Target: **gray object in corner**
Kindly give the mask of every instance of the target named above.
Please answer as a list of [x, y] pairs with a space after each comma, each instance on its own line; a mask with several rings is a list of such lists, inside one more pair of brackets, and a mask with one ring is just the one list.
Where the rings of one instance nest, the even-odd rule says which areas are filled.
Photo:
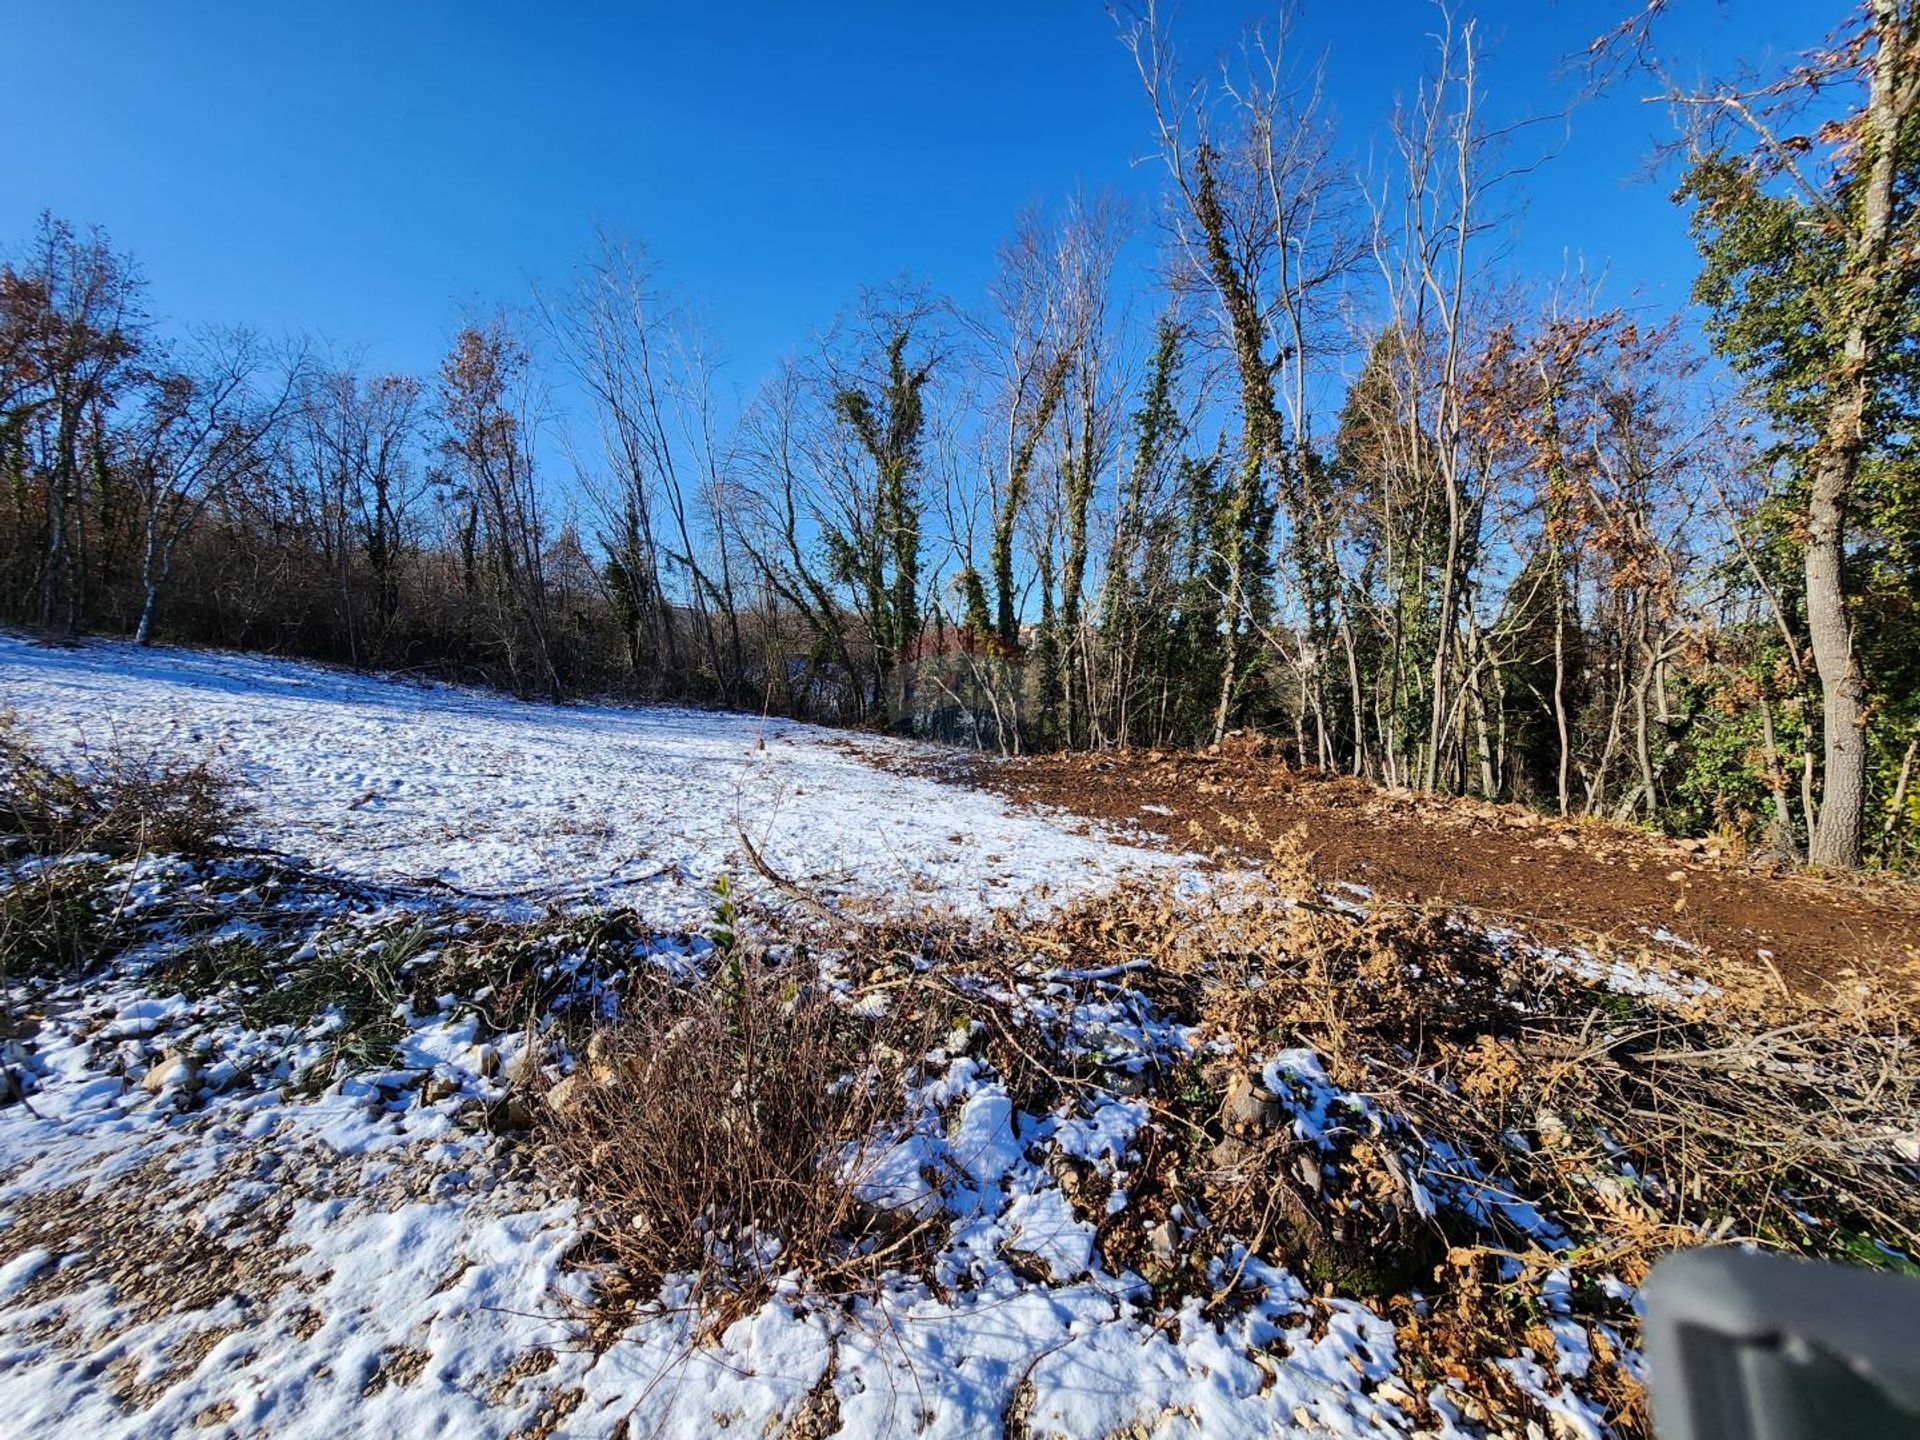
[[1644, 1288], [1646, 1351], [1654, 1424], [1660, 1440], [1916, 1440], [1920, 1435], [1920, 1281], [1872, 1270], [1798, 1260], [1726, 1247], [1679, 1252], [1656, 1264]]

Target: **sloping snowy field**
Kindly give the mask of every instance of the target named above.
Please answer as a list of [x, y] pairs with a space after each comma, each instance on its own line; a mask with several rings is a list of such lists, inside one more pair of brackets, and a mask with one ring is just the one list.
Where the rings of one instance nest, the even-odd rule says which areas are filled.
[[[1133, 1080], [1185, 1064], [1196, 1038], [1125, 981], [1130, 965], [1078, 971], [1047, 955], [971, 984], [1009, 1012], [1030, 1015], [1106, 1078], [1039, 1114], [1022, 1110], [964, 1027], [921, 1060], [898, 1135], [884, 1140], [872, 1197], [937, 1219], [941, 1240], [928, 1269], [840, 1307], [792, 1290], [712, 1336], [670, 1283], [654, 1307], [604, 1347], [582, 1337], [589, 1283], [566, 1262], [581, 1236], [580, 1213], [536, 1176], [524, 1135], [491, 1133], [528, 1038], [483, 1025], [471, 996], [405, 1004], [387, 1068], [333, 1069], [339, 1012], [278, 1026], [251, 1018], [229, 990], [175, 990], [165, 964], [188, 944], [257, 943], [290, 966], [321, 952], [376, 954], [409, 927], [431, 927], [421, 959], [455, 943], [473, 916], [565, 900], [632, 905], [658, 933], [620, 961], [694, 976], [718, 875], [754, 882], [737, 849], [743, 827], [773, 866], [812, 889], [878, 908], [1032, 906], [1180, 859], [862, 760], [911, 760], [913, 748], [736, 716], [523, 705], [475, 692], [362, 679], [296, 663], [106, 646], [51, 650], [0, 636], [0, 695], [43, 744], [219, 752], [256, 801], [250, 837], [311, 867], [304, 880], [230, 861], [132, 860], [108, 868], [116, 925], [147, 937], [99, 974], [37, 991], [32, 1041], [2, 1057], [30, 1093], [0, 1117], [0, 1431], [98, 1436], [806, 1436], [1411, 1435], [1413, 1411], [1390, 1322], [1364, 1304], [1310, 1294], [1300, 1280], [1229, 1244], [1211, 1264], [1219, 1313], [1110, 1268], [1063, 1178], [1090, 1166], [1103, 1178], [1107, 1216], [1128, 1204], [1129, 1170], [1153, 1111]], [[1309, 1051], [1269, 1056], [1266, 1080], [1299, 1143], [1332, 1159], [1343, 1125], [1398, 1149], [1418, 1203], [1486, 1208], [1489, 1188], [1470, 1160], [1394, 1126], [1363, 1097], [1335, 1091]], [[1560, 1353], [1510, 1362], [1565, 1434], [1598, 1440], [1599, 1414], [1564, 1385], [1587, 1367], [1586, 1332], [1547, 1301]], [[596, 1003], [616, 980], [559, 951], [551, 964]], [[1454, 1398], [1432, 1390], [1430, 1435], [1463, 1435]], [[177, 914], [215, 918], [215, 929], [180, 929]]]
[[1169, 857], [1085, 834], [1047, 817], [1015, 812], [996, 798], [862, 762], [906, 758], [917, 747], [778, 720], [676, 709], [524, 704], [485, 692], [382, 680], [289, 661], [106, 644], [56, 650], [0, 634], [0, 706], [16, 709], [39, 744], [219, 756], [256, 804], [248, 837], [338, 875], [395, 885], [429, 885], [492, 901], [587, 900], [633, 906], [664, 930], [698, 929], [711, 914], [713, 881], [723, 873], [755, 886], [738, 841], [742, 830], [776, 871], [816, 892], [975, 910], [1083, 892]]

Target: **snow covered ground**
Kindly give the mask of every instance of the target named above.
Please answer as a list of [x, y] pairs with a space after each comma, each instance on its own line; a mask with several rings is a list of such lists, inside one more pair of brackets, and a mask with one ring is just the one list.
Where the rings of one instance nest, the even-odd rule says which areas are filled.
[[[537, 1188], [513, 1162], [514, 1144], [461, 1122], [463, 1106], [500, 1088], [478, 1056], [472, 1019], [453, 1012], [415, 1017], [402, 1056], [431, 1070], [353, 1076], [300, 1103], [273, 1087], [298, 1072], [303, 1041], [280, 1045], [235, 1025], [217, 1004], [153, 996], [136, 979], [93, 985], [41, 1032], [33, 1107], [0, 1109], [0, 1309], [0, 1409], [17, 1435], [342, 1437], [446, 1434], [980, 1436], [1404, 1434], [1392, 1326], [1359, 1303], [1313, 1299], [1299, 1280], [1256, 1259], [1218, 1281], [1247, 1299], [1224, 1323], [1204, 1318], [1195, 1298], [1158, 1322], [1141, 1276], [1110, 1274], [1058, 1181], [1062, 1156], [1125, 1173], [1122, 1161], [1149, 1110], [1131, 1098], [1100, 1095], [1072, 1114], [1025, 1114], [971, 1055], [939, 1056], [891, 1167], [948, 1227], [933, 1281], [903, 1275], [884, 1295], [840, 1309], [793, 1289], [709, 1340], [669, 1287], [656, 1311], [600, 1352], [580, 1340], [587, 1282], [564, 1261], [579, 1236], [575, 1207]], [[1037, 978], [1023, 999], [1044, 1006], [1080, 994], [1111, 1058], [1182, 1045], [1180, 1033], [1092, 984]], [[179, 1053], [202, 1058], [169, 1073]]]
[[1171, 856], [1084, 833], [1085, 826], [1013, 810], [996, 798], [879, 767], [912, 756], [916, 746], [777, 720], [679, 709], [525, 704], [481, 691], [395, 682], [282, 660], [104, 644], [58, 650], [0, 634], [0, 707], [13, 707], [43, 745], [218, 755], [256, 804], [248, 837], [336, 874], [388, 884], [445, 887], [493, 901], [587, 900], [633, 906], [664, 930], [699, 929], [712, 911], [712, 884], [721, 873], [756, 886], [738, 841], [743, 831], [775, 871], [818, 892], [977, 911], [1088, 892], [1124, 873], [1166, 864]]
[[[1412, 1435], [1414, 1405], [1389, 1320], [1225, 1243], [1203, 1278], [1216, 1307], [1109, 1264], [1066, 1178], [1092, 1167], [1109, 1217], [1125, 1207], [1151, 1105], [1127, 1079], [1186, 1065], [1195, 1037], [1128, 982], [1130, 965], [1076, 971], [1049, 955], [961, 983], [1066, 1040], [1075, 1062], [1107, 1078], [1025, 1111], [963, 1032], [919, 1061], [903, 1124], [873, 1174], [871, 1200], [935, 1218], [940, 1241], [926, 1266], [855, 1302], [824, 1303], [799, 1283], [713, 1336], [670, 1281], [655, 1305], [604, 1347], [584, 1342], [588, 1278], [568, 1265], [583, 1216], [536, 1171], [525, 1134], [493, 1134], [525, 1036], [484, 1027], [467, 995], [402, 1007], [390, 1065], [314, 1074], [341, 1020], [265, 1025], [228, 991], [179, 990], [161, 965], [188, 942], [257, 939], [288, 963], [430, 922], [436, 949], [486, 911], [532, 913], [551, 901], [632, 905], [656, 931], [622, 962], [694, 971], [719, 874], [758, 884], [738, 853], [741, 829], [786, 876], [861, 908], [983, 911], [1080, 895], [1182, 858], [905, 773], [915, 747], [732, 715], [536, 705], [262, 659], [102, 646], [55, 650], [0, 636], [0, 695], [43, 744], [218, 752], [255, 800], [250, 838], [301, 860], [313, 876], [260, 884], [245, 861], [123, 860], [111, 873], [116, 923], [138, 929], [147, 914], [234, 916], [210, 932], [156, 925], [103, 973], [38, 991], [32, 1043], [9, 1060], [32, 1094], [0, 1109], [0, 1415], [14, 1434], [277, 1436], [1106, 1436]], [[1334, 1157], [1343, 1125], [1396, 1149], [1420, 1204], [1487, 1205], [1474, 1162], [1330, 1086], [1309, 1051], [1272, 1055], [1266, 1080], [1299, 1143]], [[1557, 1378], [1582, 1372], [1586, 1331], [1568, 1320], [1563, 1352], [1526, 1357], [1524, 1383], [1568, 1435], [1599, 1437], [1598, 1414]], [[1458, 1436], [1455, 1399], [1432, 1390], [1426, 1434]]]

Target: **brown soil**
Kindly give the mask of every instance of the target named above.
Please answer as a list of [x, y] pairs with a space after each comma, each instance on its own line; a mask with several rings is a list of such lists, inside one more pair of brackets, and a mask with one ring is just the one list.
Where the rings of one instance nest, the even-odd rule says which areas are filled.
[[1300, 772], [1259, 753], [1041, 755], [980, 764], [971, 771], [972, 782], [1014, 798], [1158, 832], [1179, 847], [1262, 858], [1270, 841], [1300, 830], [1322, 885], [1352, 882], [1392, 900], [1446, 903], [1545, 938], [1602, 936], [1629, 949], [1647, 948], [1662, 929], [1715, 957], [1770, 964], [1794, 989], [1812, 997], [1836, 984], [1895, 983], [1920, 988], [1920, 887], [1886, 881], [1826, 880], [1744, 862], [1710, 841], [1673, 841], [1624, 826], [1544, 817], [1522, 807], [1386, 790], [1355, 779]]

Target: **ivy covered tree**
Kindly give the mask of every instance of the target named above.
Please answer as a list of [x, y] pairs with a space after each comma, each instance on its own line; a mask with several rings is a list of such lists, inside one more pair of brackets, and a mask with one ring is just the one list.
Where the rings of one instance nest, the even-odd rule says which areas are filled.
[[872, 625], [878, 691], [885, 697], [889, 677], [897, 673], [902, 691], [896, 708], [904, 713], [913, 703], [914, 668], [911, 662], [920, 632], [919, 597], [923, 498], [921, 491], [922, 447], [926, 417], [921, 393], [933, 374], [933, 361], [908, 359], [914, 332], [910, 323], [900, 323], [885, 339], [880, 377], [875, 384], [844, 383], [834, 396], [834, 410], [871, 466], [873, 505], [870, 524], [830, 537], [840, 556], [840, 570], [863, 584]]
[[1920, 196], [1920, 9], [1908, 0], [1867, 0], [1837, 43], [1806, 55], [1768, 85], [1727, 86], [1676, 98], [1692, 113], [1695, 160], [1681, 189], [1704, 264], [1696, 289], [1718, 351], [1752, 386], [1766, 411], [1776, 489], [1767, 515], [1788, 549], [1799, 551], [1798, 603], [1821, 694], [1823, 765], [1808, 857], [1818, 864], [1850, 868], [1862, 859], [1872, 751], [1887, 720], [1912, 728], [1913, 666], [1888, 640], [1914, 611], [1917, 405], [1920, 400], [1920, 257], [1915, 202]]

